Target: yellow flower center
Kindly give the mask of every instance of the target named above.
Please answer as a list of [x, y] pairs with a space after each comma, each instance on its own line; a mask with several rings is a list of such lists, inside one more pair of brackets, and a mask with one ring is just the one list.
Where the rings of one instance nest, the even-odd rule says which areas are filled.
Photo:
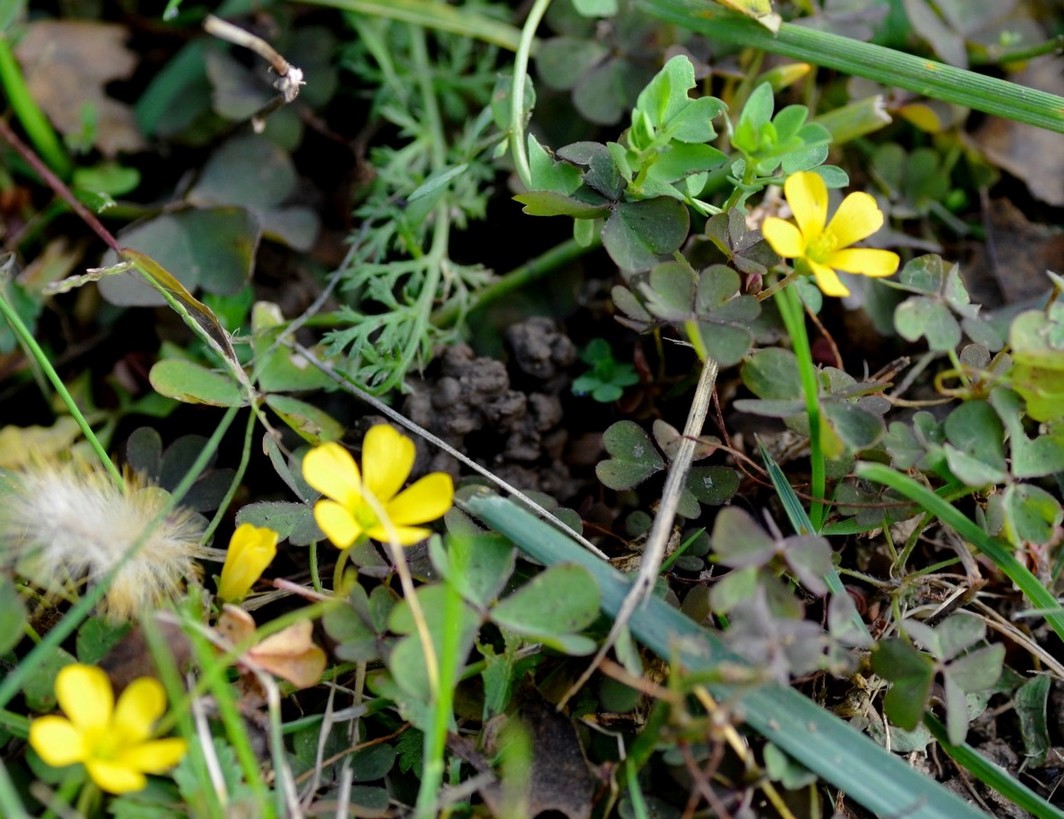
[[829, 231], [825, 231], [818, 236], [807, 243], [805, 256], [812, 261], [821, 264], [826, 264], [829, 257], [837, 248], [838, 244], [837, 238]]
[[119, 732], [115, 731], [113, 726], [109, 726], [105, 729], [100, 731], [93, 730], [84, 732], [83, 737], [93, 758], [101, 760], [110, 760], [115, 758], [126, 744], [125, 739]]
[[354, 518], [363, 532], [368, 531], [380, 525], [380, 520], [369, 499], [370, 493], [363, 487], [362, 491], [363, 497], [361, 501], [352, 511]]

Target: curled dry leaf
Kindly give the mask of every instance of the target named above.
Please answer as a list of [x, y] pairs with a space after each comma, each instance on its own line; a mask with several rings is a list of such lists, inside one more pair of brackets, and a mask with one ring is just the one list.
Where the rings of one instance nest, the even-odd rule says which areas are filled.
[[137, 57], [123, 46], [129, 32], [123, 26], [82, 21], [43, 20], [29, 24], [25, 35], [16, 48], [16, 54], [23, 67], [30, 93], [59, 131], [66, 135], [79, 135], [86, 131], [86, 122], [91, 123], [92, 144], [110, 158], [122, 151], [137, 151], [147, 146], [130, 108], [105, 94], [105, 85], [111, 81], [130, 78], [136, 66]]
[[[253, 645], [242, 654], [237, 663], [243, 668], [264, 671], [285, 680], [298, 688], [308, 688], [318, 683], [326, 665], [325, 652], [311, 641], [312, 626], [311, 620], [303, 620]], [[234, 644], [246, 642], [256, 630], [255, 621], [247, 612], [236, 606], [226, 605], [215, 627], [219, 634]]]

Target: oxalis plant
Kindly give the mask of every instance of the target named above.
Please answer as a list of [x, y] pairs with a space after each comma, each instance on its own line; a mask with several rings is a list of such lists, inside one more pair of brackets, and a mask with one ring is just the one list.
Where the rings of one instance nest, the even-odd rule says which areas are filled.
[[[531, 216], [572, 217], [577, 242], [600, 240], [625, 280], [612, 291], [620, 322], [640, 332], [663, 333], [690, 348], [706, 369], [738, 365], [743, 383], [755, 397], [733, 403], [741, 411], [776, 418], [808, 441], [810, 481], [801, 500], [763, 448], [762, 457], [795, 533], [788, 538], [729, 506], [719, 512], [708, 541], [696, 532], [679, 547], [732, 570], [705, 595], [692, 593], [683, 608], [724, 624], [723, 643], [779, 682], [819, 669], [850, 675], [871, 648], [872, 668], [886, 693], [881, 706], [889, 724], [858, 720], [883, 742], [921, 748], [934, 736], [967, 768], [1042, 816], [1058, 813], [1010, 779], [997, 776], [963, 744], [967, 729], [995, 691], [1017, 691], [1000, 644], [987, 645], [982, 619], [957, 614], [934, 627], [903, 615], [921, 572], [910, 563], [914, 548], [928, 528], [939, 524], [1010, 579], [1058, 637], [1064, 636], [1062, 610], [1052, 591], [1062, 563], [1032, 573], [1016, 554], [1053, 544], [1064, 516], [1054, 478], [1064, 467], [1059, 387], [1059, 280], [1053, 273], [1054, 297], [1044, 309], [1023, 312], [1008, 325], [988, 321], [971, 301], [956, 266], [933, 254], [902, 260], [890, 250], [859, 246], [884, 226], [884, 214], [867, 191], [851, 191], [845, 171], [825, 164], [832, 135], [799, 104], [776, 111], [771, 84], [759, 83], [736, 112], [711, 96], [699, 95], [692, 61], [677, 55], [641, 91], [628, 127], [611, 143], [581, 142], [549, 149], [530, 132], [514, 159], [527, 190], [514, 197]], [[839, 366], [815, 365], [806, 328], [829, 298], [847, 297], [861, 282], [853, 276], [874, 277], [896, 292], [893, 329], [908, 341], [922, 340], [949, 364], [935, 380], [944, 399], [936, 414], [920, 410], [900, 420], [890, 393], [896, 373], [856, 379]], [[620, 421], [603, 435], [609, 458], [598, 465], [598, 478], [611, 489], [629, 490], [668, 469], [664, 494], [676, 494], [667, 516], [700, 517], [699, 500], [726, 504], [738, 485], [726, 467], [713, 476], [676, 460], [678, 432], [656, 422], [653, 438], [635, 421]], [[916, 522], [901, 544], [888, 539], [893, 577], [907, 578], [894, 589], [889, 637], [874, 643], [843, 590], [830, 537], [872, 532], [902, 519]], [[630, 616], [632, 632], [653, 644], [655, 628], [632, 603], [646, 593], [638, 584], [615, 602], [615, 637]], [[814, 597], [826, 596], [827, 630], [806, 619], [794, 582]], [[1024, 683], [1019, 701], [1045, 708], [1046, 676]], [[782, 190], [789, 218], [772, 215], [761, 195], [770, 188]], [[929, 712], [935, 680], [944, 685], [945, 728]], [[648, 545], [640, 581], [656, 576], [662, 556]], [[498, 526], [502, 515], [499, 504], [475, 500], [470, 506]], [[541, 559], [553, 550], [519, 536], [519, 544]], [[695, 457], [709, 457], [722, 442], [702, 437]], [[1029, 751], [1044, 755], [1045, 739], [1024, 734]], [[640, 515], [631, 533], [654, 533], [649, 516]], [[779, 328], [788, 343], [773, 345], [771, 327]], [[974, 518], [954, 503], [973, 499]], [[803, 751], [802, 762], [832, 778]], [[666, 651], [667, 637], [658, 633], [658, 651]], [[686, 433], [701, 434], [700, 418]], [[762, 204], [752, 225], [751, 204]]]

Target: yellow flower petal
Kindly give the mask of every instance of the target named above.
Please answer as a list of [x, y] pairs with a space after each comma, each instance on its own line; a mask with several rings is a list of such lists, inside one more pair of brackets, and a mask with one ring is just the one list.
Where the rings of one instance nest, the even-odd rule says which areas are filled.
[[786, 258], [798, 258], [804, 256], [806, 249], [806, 244], [802, 234], [796, 226], [788, 221], [774, 217], [765, 218], [762, 228], [762, 234], [772, 249], [780, 256]]
[[828, 258], [827, 263], [831, 266], [847, 272], [860, 274], [871, 277], [883, 277], [893, 275], [897, 270], [900, 263], [900, 258], [896, 253], [878, 249], [853, 248], [836, 251]]
[[835, 271], [827, 266], [807, 259], [806, 261], [813, 273], [818, 286], [825, 295], [836, 297], [850, 296], [850, 290], [843, 285]]
[[304, 478], [310, 486], [340, 504], [352, 508], [361, 501], [360, 489], [361, 483], [358, 467], [350, 453], [343, 447], [335, 443], [327, 443], [311, 449], [304, 457], [303, 464]]
[[[393, 525], [392, 529], [397, 543], [401, 546], [409, 546], [420, 542], [432, 534], [432, 530], [425, 528]], [[374, 540], [381, 542], [390, 542], [390, 530], [382, 524], [378, 524], [367, 531], [367, 535]]]
[[31, 722], [29, 732], [29, 741], [31, 745], [44, 762], [53, 767], [61, 767], [86, 760], [88, 752], [81, 734], [70, 721], [62, 717], [53, 715], [37, 718]]
[[340, 549], [349, 548], [358, 538], [362, 533], [362, 529], [348, 508], [330, 500], [321, 500], [314, 506], [314, 517], [319, 527], [329, 540]]
[[75, 728], [82, 733], [93, 733], [105, 731], [110, 722], [114, 705], [113, 689], [110, 681], [105, 672], [96, 667], [79, 664], [72, 664], [61, 669], [56, 677], [55, 690], [58, 703]]
[[114, 794], [120, 794], [138, 791], [146, 787], [147, 779], [142, 773], [123, 764], [107, 760], [91, 759], [85, 761], [86, 769], [93, 780], [101, 789]]
[[153, 724], [164, 713], [166, 706], [165, 690], [159, 681], [151, 677], [140, 677], [131, 682], [120, 695], [115, 711], [111, 731], [121, 737], [122, 746], [143, 742], [151, 735]]
[[826, 229], [836, 240], [835, 247], [842, 249], [866, 238], [880, 229], [885, 219], [873, 197], [864, 192], [854, 192], [845, 197]]
[[169, 738], [145, 742], [127, 749], [117, 756], [115, 761], [129, 769], [146, 773], [158, 774], [166, 772], [181, 760], [187, 751], [187, 744], [185, 740], [180, 738]]
[[413, 441], [387, 424], [380, 424], [372, 427], [367, 433], [363, 441], [362, 462], [364, 486], [384, 505], [394, 497], [409, 476], [415, 460], [415, 446]]
[[793, 174], [787, 178], [784, 185], [785, 195], [806, 244], [813, 241], [823, 232], [827, 218], [828, 194], [824, 180], [814, 172], [807, 171]]
[[386, 511], [390, 520], [397, 526], [423, 523], [437, 519], [453, 506], [453, 481], [448, 473], [434, 472], [423, 477], [406, 489], [386, 506]]
[[246, 596], [253, 585], [276, 556], [278, 533], [266, 527], [258, 527], [245, 522], [237, 528], [230, 541], [220, 578], [218, 590], [219, 597], [226, 602], [239, 602]]

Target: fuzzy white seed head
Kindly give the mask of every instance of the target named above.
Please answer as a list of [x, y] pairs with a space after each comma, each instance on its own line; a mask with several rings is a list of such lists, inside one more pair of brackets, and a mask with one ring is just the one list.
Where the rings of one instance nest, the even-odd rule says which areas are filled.
[[146, 483], [133, 474], [126, 475], [124, 488], [99, 467], [78, 463], [39, 463], [5, 474], [0, 482], [0, 561], [50, 594], [70, 595], [81, 583], [98, 583], [136, 544], [136, 552], [115, 575], [101, 604], [101, 611], [113, 620], [130, 620], [178, 597], [187, 581], [198, 582], [202, 574], [196, 559], [205, 556], [199, 541], [203, 533], [202, 518], [179, 506], [153, 527], [152, 523], [170, 498], [165, 490]]

